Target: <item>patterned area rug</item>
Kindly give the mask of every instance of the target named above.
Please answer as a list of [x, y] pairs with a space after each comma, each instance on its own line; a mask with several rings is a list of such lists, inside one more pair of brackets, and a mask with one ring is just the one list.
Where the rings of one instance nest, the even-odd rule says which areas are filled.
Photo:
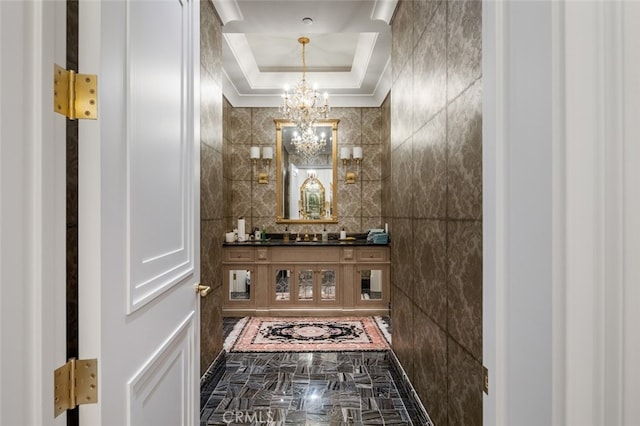
[[255, 317], [248, 320], [239, 338], [232, 347], [231, 352], [302, 352], [325, 351], [377, 351], [390, 349], [386, 341], [372, 317], [363, 317], [315, 318], [301, 317], [289, 318]]

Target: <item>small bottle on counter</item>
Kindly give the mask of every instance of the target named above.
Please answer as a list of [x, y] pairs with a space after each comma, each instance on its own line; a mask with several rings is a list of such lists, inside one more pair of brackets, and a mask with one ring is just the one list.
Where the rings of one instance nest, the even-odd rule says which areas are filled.
[[344, 228], [344, 226], [340, 232], [340, 238], [341, 240], [345, 240], [346, 238], [346, 232]]
[[284, 242], [289, 242], [289, 237], [288, 226], [285, 226], [285, 232], [284, 230], [283, 238]]
[[266, 229], [263, 227], [261, 235], [261, 240], [264, 241], [266, 240]]
[[323, 242], [327, 242], [328, 240], [328, 233], [325, 226], [323, 229], [322, 234], [322, 240]]

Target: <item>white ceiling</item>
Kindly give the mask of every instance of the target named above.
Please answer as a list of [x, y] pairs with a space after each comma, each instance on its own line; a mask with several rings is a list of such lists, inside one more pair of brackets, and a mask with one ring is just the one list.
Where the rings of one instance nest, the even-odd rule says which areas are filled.
[[[232, 105], [238, 107], [267, 107], [280, 105], [283, 89], [286, 84], [293, 88], [302, 75], [302, 45], [296, 40], [302, 35], [311, 39], [305, 50], [308, 83], [317, 85], [319, 92], [328, 92], [331, 107], [353, 107], [380, 106], [391, 86], [391, 33], [390, 22], [398, 0], [212, 0], [223, 24], [223, 92]], [[313, 19], [312, 25], [302, 23], [305, 17]]]

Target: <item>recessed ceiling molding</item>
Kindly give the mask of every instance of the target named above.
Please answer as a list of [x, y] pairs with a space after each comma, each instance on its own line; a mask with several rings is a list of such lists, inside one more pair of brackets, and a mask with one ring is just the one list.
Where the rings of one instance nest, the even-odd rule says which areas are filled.
[[397, 0], [378, 0], [374, 3], [371, 16], [371, 20], [381, 20], [390, 25], [397, 3]]
[[258, 78], [261, 73], [255, 59], [247, 38], [244, 34], [235, 33], [233, 34], [223, 33], [224, 38], [230, 51], [235, 59], [236, 64], [238, 65], [245, 79], [251, 86], [251, 82]]
[[378, 35], [377, 33], [360, 33], [358, 43], [354, 57], [352, 68], [352, 72], [357, 79], [358, 77], [358, 87], [361, 86], [370, 65], [371, 58]]
[[[388, 94], [391, 87], [391, 62], [390, 58], [371, 93], [363, 94], [356, 93], [333, 95], [330, 98], [330, 103], [332, 108], [346, 107], [379, 107], [385, 99]], [[282, 101], [280, 94], [276, 95], [272, 93], [266, 92], [258, 94], [254, 92], [250, 93], [241, 93], [235, 86], [233, 81], [225, 71], [223, 71], [223, 91], [224, 95], [233, 107], [279, 107]]]
[[232, 21], [243, 21], [243, 15], [237, 0], [211, 0], [211, 1], [219, 16], [221, 20], [223, 25], [225, 25]]
[[[250, 90], [269, 89], [282, 89], [286, 83], [292, 86], [300, 78], [300, 72], [287, 72], [283, 73], [267, 72], [261, 72], [259, 68], [245, 34], [237, 33], [224, 33], [223, 36]], [[307, 72], [307, 81], [317, 83], [322, 90], [327, 90], [339, 88], [360, 88], [369, 68], [369, 63], [378, 37], [378, 33], [363, 33], [359, 36], [351, 70], [347, 72]]]

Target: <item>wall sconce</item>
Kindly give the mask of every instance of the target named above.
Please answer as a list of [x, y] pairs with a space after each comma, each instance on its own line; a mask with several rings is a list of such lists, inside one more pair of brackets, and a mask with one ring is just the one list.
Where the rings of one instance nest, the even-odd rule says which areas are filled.
[[[360, 166], [363, 156], [363, 152], [362, 147], [353, 147], [353, 149], [346, 147], [342, 147], [340, 151], [340, 158], [342, 162], [345, 167], [351, 164], [352, 161], [355, 162], [356, 167]], [[356, 173], [352, 171], [347, 171], [345, 179], [345, 183], [350, 184], [354, 184], [356, 181]]]
[[[273, 158], [273, 147], [267, 146], [262, 148], [262, 162], [266, 164], [267, 170], [269, 169], [271, 162]], [[255, 167], [258, 161], [261, 157], [260, 147], [254, 147], [256, 146], [250, 148], [250, 158], [254, 167]], [[262, 184], [266, 184], [269, 182], [268, 177], [268, 171], [266, 172], [258, 172], [258, 183]]]

